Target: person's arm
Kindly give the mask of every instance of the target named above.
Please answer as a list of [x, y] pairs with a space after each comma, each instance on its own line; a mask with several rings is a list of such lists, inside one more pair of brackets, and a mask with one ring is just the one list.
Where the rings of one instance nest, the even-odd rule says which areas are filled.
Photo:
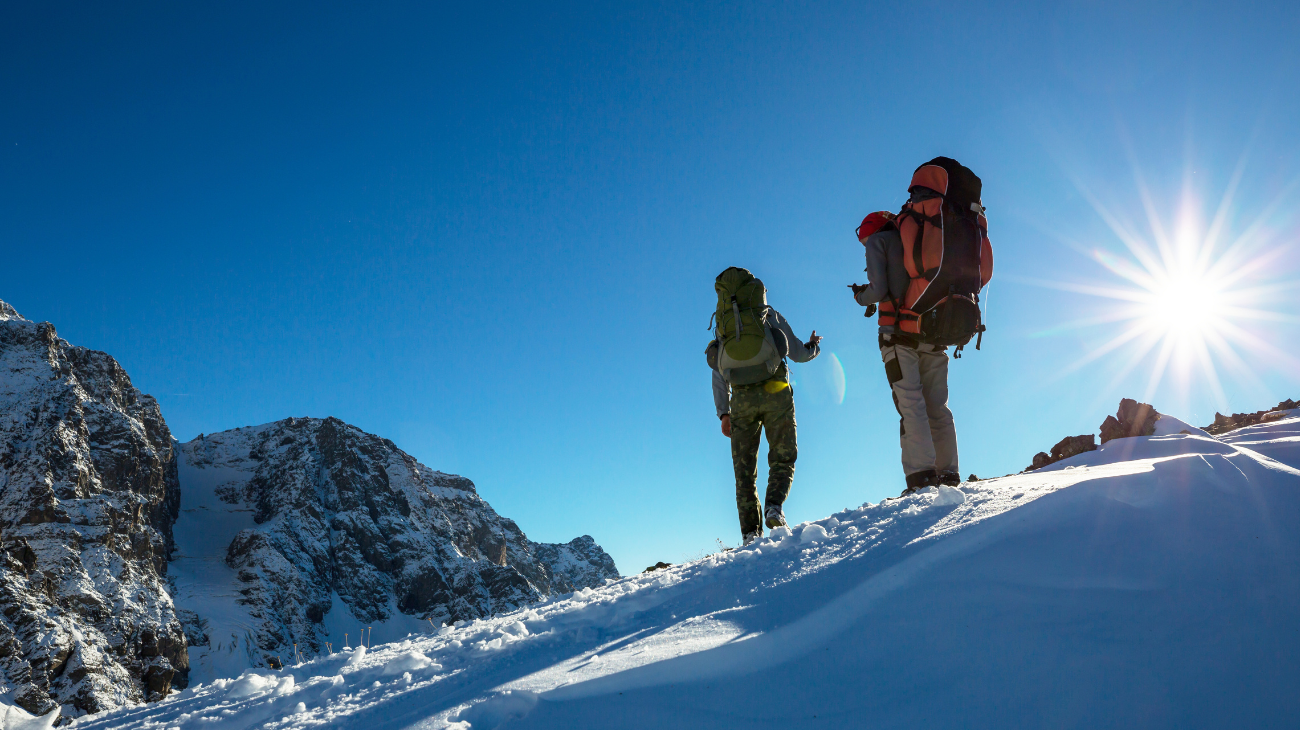
[[717, 370], [712, 370], [712, 391], [718, 418], [720, 419], [730, 414], [730, 387]]
[[855, 300], [860, 306], [870, 306], [890, 298], [889, 266], [887, 249], [888, 235], [898, 235], [892, 231], [876, 233], [868, 238], [865, 245], [866, 269], [869, 281], [867, 285], [850, 284]]
[[788, 356], [790, 360], [800, 363], [807, 362], [815, 358], [820, 352], [819, 342], [821, 338], [817, 336], [814, 330], [807, 343], [796, 337], [788, 321], [778, 312], [774, 309], [770, 309], [768, 325], [779, 330], [785, 335], [789, 348]]

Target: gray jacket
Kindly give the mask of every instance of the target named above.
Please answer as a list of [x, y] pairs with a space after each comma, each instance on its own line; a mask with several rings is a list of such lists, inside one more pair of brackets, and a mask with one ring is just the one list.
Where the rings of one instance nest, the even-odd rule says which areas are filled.
[[[820, 346], [815, 344], [810, 348], [805, 346], [804, 342], [796, 336], [787, 320], [776, 309], [769, 308], [766, 320], [768, 326], [783, 333], [789, 345], [788, 359], [801, 363], [811, 361], [820, 353]], [[712, 373], [712, 388], [718, 419], [730, 413], [730, 402], [731, 386], [723, 378], [720, 372], [715, 369]], [[783, 362], [775, 377], [783, 374], [785, 363]]]
[[[854, 297], [858, 304], [866, 306], [891, 299], [903, 300], [910, 282], [903, 258], [903, 246], [898, 230], [889, 230], [876, 233], [869, 237], [865, 243], [866, 271], [868, 275], [869, 283], [866, 288], [857, 292]], [[881, 334], [892, 334], [896, 329], [892, 326], [881, 326], [879, 330]]]

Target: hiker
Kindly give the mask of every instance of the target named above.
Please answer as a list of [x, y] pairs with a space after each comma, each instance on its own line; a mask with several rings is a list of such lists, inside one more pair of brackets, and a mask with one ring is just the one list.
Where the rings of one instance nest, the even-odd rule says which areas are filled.
[[948, 346], [957, 346], [955, 358], [975, 334], [977, 350], [984, 330], [978, 294], [991, 278], [993, 261], [982, 203], [980, 178], [954, 160], [940, 156], [916, 169], [909, 188], [910, 198], [897, 216], [884, 210], [869, 214], [856, 232], [866, 251], [868, 285], [849, 284], [857, 304], [867, 307], [868, 318], [879, 309], [878, 343], [900, 421], [900, 442], [905, 483], [904, 495], [931, 486], [960, 484], [956, 426], [948, 403]]
[[[797, 452], [795, 410], [786, 357], [801, 364], [817, 357], [821, 338], [813, 331], [807, 343], [801, 342], [781, 314], [767, 305], [766, 290], [762, 282], [745, 269], [732, 266], [719, 274], [714, 283], [718, 298], [714, 338], [706, 349], [706, 357], [712, 372], [712, 389], [722, 434], [730, 439], [736, 485], [737, 507], [744, 546], [763, 536], [763, 524], [770, 528], [787, 526], [782, 507], [791, 487]], [[756, 485], [760, 431], [765, 429], [769, 448], [769, 472], [764, 508], [760, 513]]]

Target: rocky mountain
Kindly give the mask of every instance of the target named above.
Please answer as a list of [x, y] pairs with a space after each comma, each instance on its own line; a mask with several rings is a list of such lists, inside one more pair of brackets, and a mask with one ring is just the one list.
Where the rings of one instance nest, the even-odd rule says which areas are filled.
[[534, 543], [479, 496], [470, 480], [429, 469], [388, 441], [334, 419], [296, 418], [204, 436], [182, 446], [172, 438], [155, 399], [136, 390], [124, 369], [109, 355], [66, 343], [49, 323], [33, 323], [0, 301], [0, 706], [16, 705], [37, 716], [60, 707], [65, 718], [164, 697], [172, 687], [284, 663], [348, 643], [383, 641], [453, 622], [486, 617], [547, 596], [600, 585], [619, 574], [611, 558], [586, 535], [565, 544]]
[[51, 324], [30, 322], [0, 301], [0, 697], [37, 715], [63, 705], [65, 717], [162, 697], [175, 684], [183, 684], [188, 667], [186, 641], [165, 582], [175, 517], [181, 501], [173, 441], [155, 400], [134, 388], [126, 372], [108, 354], [70, 345], [59, 337]]
[[466, 478], [433, 471], [386, 440], [334, 419], [292, 418], [268, 424], [201, 436], [181, 447], [182, 515], [177, 525], [175, 576], [178, 602], [205, 619], [190, 631], [201, 676], [225, 674], [236, 665], [274, 666], [288, 657], [315, 655], [358, 636], [350, 631], [368, 627], [366, 641], [388, 640], [450, 622], [486, 617], [553, 594], [602, 585], [619, 574], [611, 558], [587, 535], [564, 545], [530, 542], [514, 521], [497, 514]]

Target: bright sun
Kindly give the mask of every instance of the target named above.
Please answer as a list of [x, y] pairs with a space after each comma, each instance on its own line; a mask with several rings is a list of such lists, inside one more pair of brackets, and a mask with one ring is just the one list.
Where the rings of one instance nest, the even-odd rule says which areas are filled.
[[1219, 372], [1222, 367], [1235, 379], [1265, 390], [1256, 370], [1246, 359], [1265, 358], [1270, 363], [1300, 370], [1300, 361], [1253, 332], [1269, 322], [1295, 321], [1294, 314], [1275, 311], [1280, 295], [1298, 288], [1296, 282], [1279, 280], [1276, 273], [1288, 247], [1274, 238], [1265, 223], [1286, 197], [1283, 193], [1231, 238], [1229, 234], [1234, 195], [1243, 173], [1239, 167], [1211, 219], [1189, 187], [1185, 188], [1172, 225], [1165, 225], [1140, 175], [1136, 176], [1147, 224], [1145, 234], [1104, 205], [1080, 185], [1080, 190], [1125, 246], [1124, 254], [1093, 247], [1090, 256], [1116, 276], [1108, 283], [1039, 282], [1047, 286], [1100, 297], [1106, 303], [1088, 309], [1090, 315], [1066, 327], [1106, 326], [1115, 334], [1059, 375], [1074, 372], [1105, 356], [1119, 359], [1110, 385], [1112, 389], [1137, 368], [1149, 374], [1142, 398], [1149, 402], [1168, 375], [1172, 375], [1184, 398], [1193, 390], [1206, 390], [1222, 408], [1228, 407]]
[[1220, 323], [1218, 319], [1223, 303], [1223, 298], [1216, 282], [1202, 272], [1185, 272], [1155, 281], [1149, 293], [1145, 316], [1150, 327], [1155, 330], [1162, 330], [1171, 335], [1185, 335], [1216, 329]]

